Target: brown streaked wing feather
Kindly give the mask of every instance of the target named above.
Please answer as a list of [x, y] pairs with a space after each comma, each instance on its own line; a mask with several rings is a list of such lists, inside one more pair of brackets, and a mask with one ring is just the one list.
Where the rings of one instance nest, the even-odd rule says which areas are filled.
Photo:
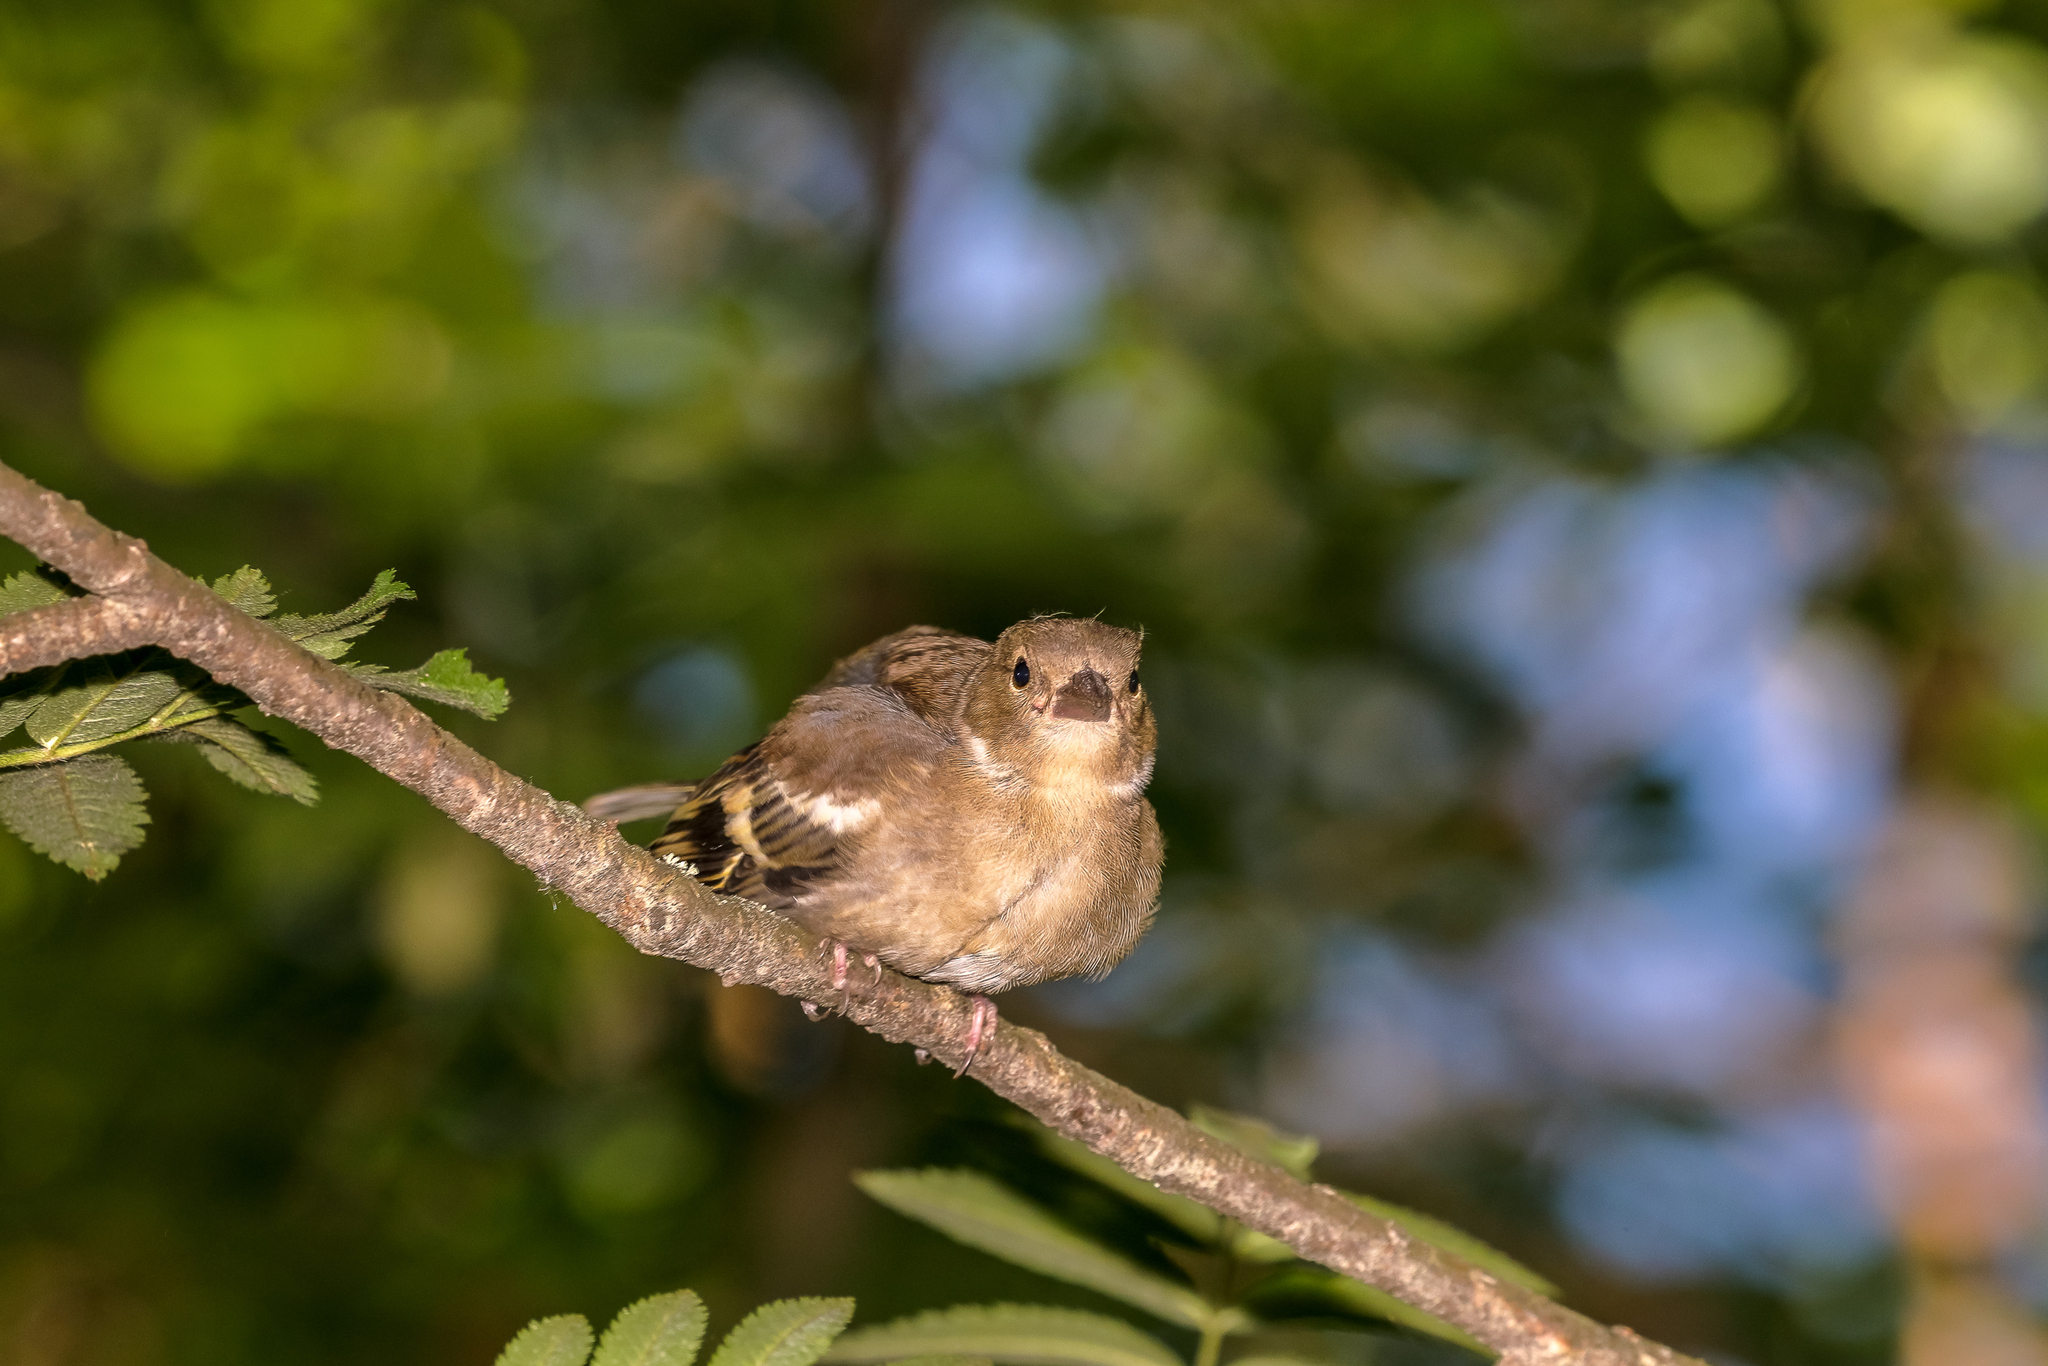
[[727, 798], [729, 792], [739, 795], [744, 802], [755, 786], [760, 743], [739, 752], [692, 790], [688, 799], [675, 810], [662, 834], [650, 844], [650, 851], [660, 856], [676, 858], [693, 865], [697, 879], [714, 890], [724, 892], [749, 855], [728, 833]]
[[764, 740], [738, 754], [697, 787], [650, 849], [694, 864], [697, 878], [711, 889], [786, 910], [807, 890], [841, 871], [843, 845], [869, 823], [885, 819], [880, 807], [892, 786], [921, 777], [946, 741], [899, 696], [876, 688], [857, 687], [804, 696]]
[[898, 693], [916, 714], [930, 722], [949, 725], [957, 715], [971, 676], [986, 658], [991, 645], [976, 638], [928, 626], [914, 626], [885, 637], [835, 663], [812, 693], [838, 687], [867, 686], [886, 688]]
[[583, 803], [584, 810], [594, 818], [621, 824], [668, 815], [693, 796], [694, 784], [650, 783], [610, 791], [592, 796]]

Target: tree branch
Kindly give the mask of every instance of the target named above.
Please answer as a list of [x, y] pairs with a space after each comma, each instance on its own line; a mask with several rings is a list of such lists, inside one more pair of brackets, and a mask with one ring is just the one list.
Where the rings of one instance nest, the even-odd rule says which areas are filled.
[[[716, 896], [574, 807], [512, 776], [441, 729], [408, 702], [358, 681], [148, 553], [145, 543], [101, 526], [84, 509], [0, 464], [0, 530], [96, 596], [0, 619], [0, 673], [83, 654], [157, 643], [245, 693], [265, 712], [292, 722], [415, 791], [620, 934], [635, 948], [809, 1001], [837, 997], [814, 936], [753, 902]], [[1624, 1328], [1612, 1329], [1408, 1236], [1326, 1186], [1305, 1184], [1197, 1129], [1181, 1116], [1071, 1061], [1037, 1032], [1004, 1022], [976, 1059], [971, 1075], [1066, 1137], [1080, 1141], [1138, 1176], [1280, 1240], [1304, 1257], [1392, 1294], [1462, 1329], [1516, 1366], [1568, 1362], [1597, 1366], [1703, 1366]], [[885, 1038], [918, 1046], [957, 1064], [967, 1025], [967, 998], [949, 989], [887, 972], [879, 984], [851, 999], [848, 1018]]]
[[72, 599], [0, 617], [0, 676], [96, 655], [112, 653], [157, 643], [162, 628], [142, 605], [95, 596]]

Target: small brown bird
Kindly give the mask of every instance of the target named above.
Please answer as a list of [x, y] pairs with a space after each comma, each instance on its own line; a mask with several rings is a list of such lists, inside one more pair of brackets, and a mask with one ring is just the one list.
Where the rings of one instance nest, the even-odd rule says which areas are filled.
[[705, 886], [766, 904], [825, 937], [834, 954], [834, 985], [847, 991], [847, 953], [975, 994], [963, 1073], [995, 1018], [986, 993], [1074, 975], [1102, 976], [1130, 951], [1152, 918], [1164, 852], [1155, 814], [1143, 794], [1153, 770], [1156, 727], [1139, 674], [1140, 636], [1091, 620], [1041, 617], [1018, 623], [990, 643], [923, 625], [897, 632], [840, 661], [769, 733], [697, 785], [630, 788], [590, 799], [585, 808], [602, 819], [622, 820], [675, 811], [651, 850], [686, 862]]

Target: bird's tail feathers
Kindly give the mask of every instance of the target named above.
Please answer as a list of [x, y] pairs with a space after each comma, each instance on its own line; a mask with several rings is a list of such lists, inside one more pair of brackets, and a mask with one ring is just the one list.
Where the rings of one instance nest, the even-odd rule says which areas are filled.
[[695, 784], [653, 783], [618, 789], [594, 795], [582, 804], [585, 811], [596, 819], [618, 823], [668, 816], [691, 797], [697, 788]]

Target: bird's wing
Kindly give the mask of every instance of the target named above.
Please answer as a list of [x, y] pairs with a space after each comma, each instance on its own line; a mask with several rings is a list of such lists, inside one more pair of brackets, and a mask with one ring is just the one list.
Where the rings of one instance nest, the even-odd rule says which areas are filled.
[[837, 687], [800, 697], [790, 713], [761, 741], [738, 754], [700, 784], [676, 812], [650, 850], [693, 864], [697, 879], [716, 891], [745, 897], [782, 910], [845, 869], [849, 852], [867, 829], [884, 820], [892, 794], [925, 780], [947, 740], [897, 693], [875, 686]]
[[913, 626], [880, 639], [837, 662], [813, 692], [863, 685], [890, 689], [900, 695], [915, 713], [933, 724], [950, 725], [957, 715], [973, 673], [985, 661], [992, 645], [976, 638], [928, 626]]

